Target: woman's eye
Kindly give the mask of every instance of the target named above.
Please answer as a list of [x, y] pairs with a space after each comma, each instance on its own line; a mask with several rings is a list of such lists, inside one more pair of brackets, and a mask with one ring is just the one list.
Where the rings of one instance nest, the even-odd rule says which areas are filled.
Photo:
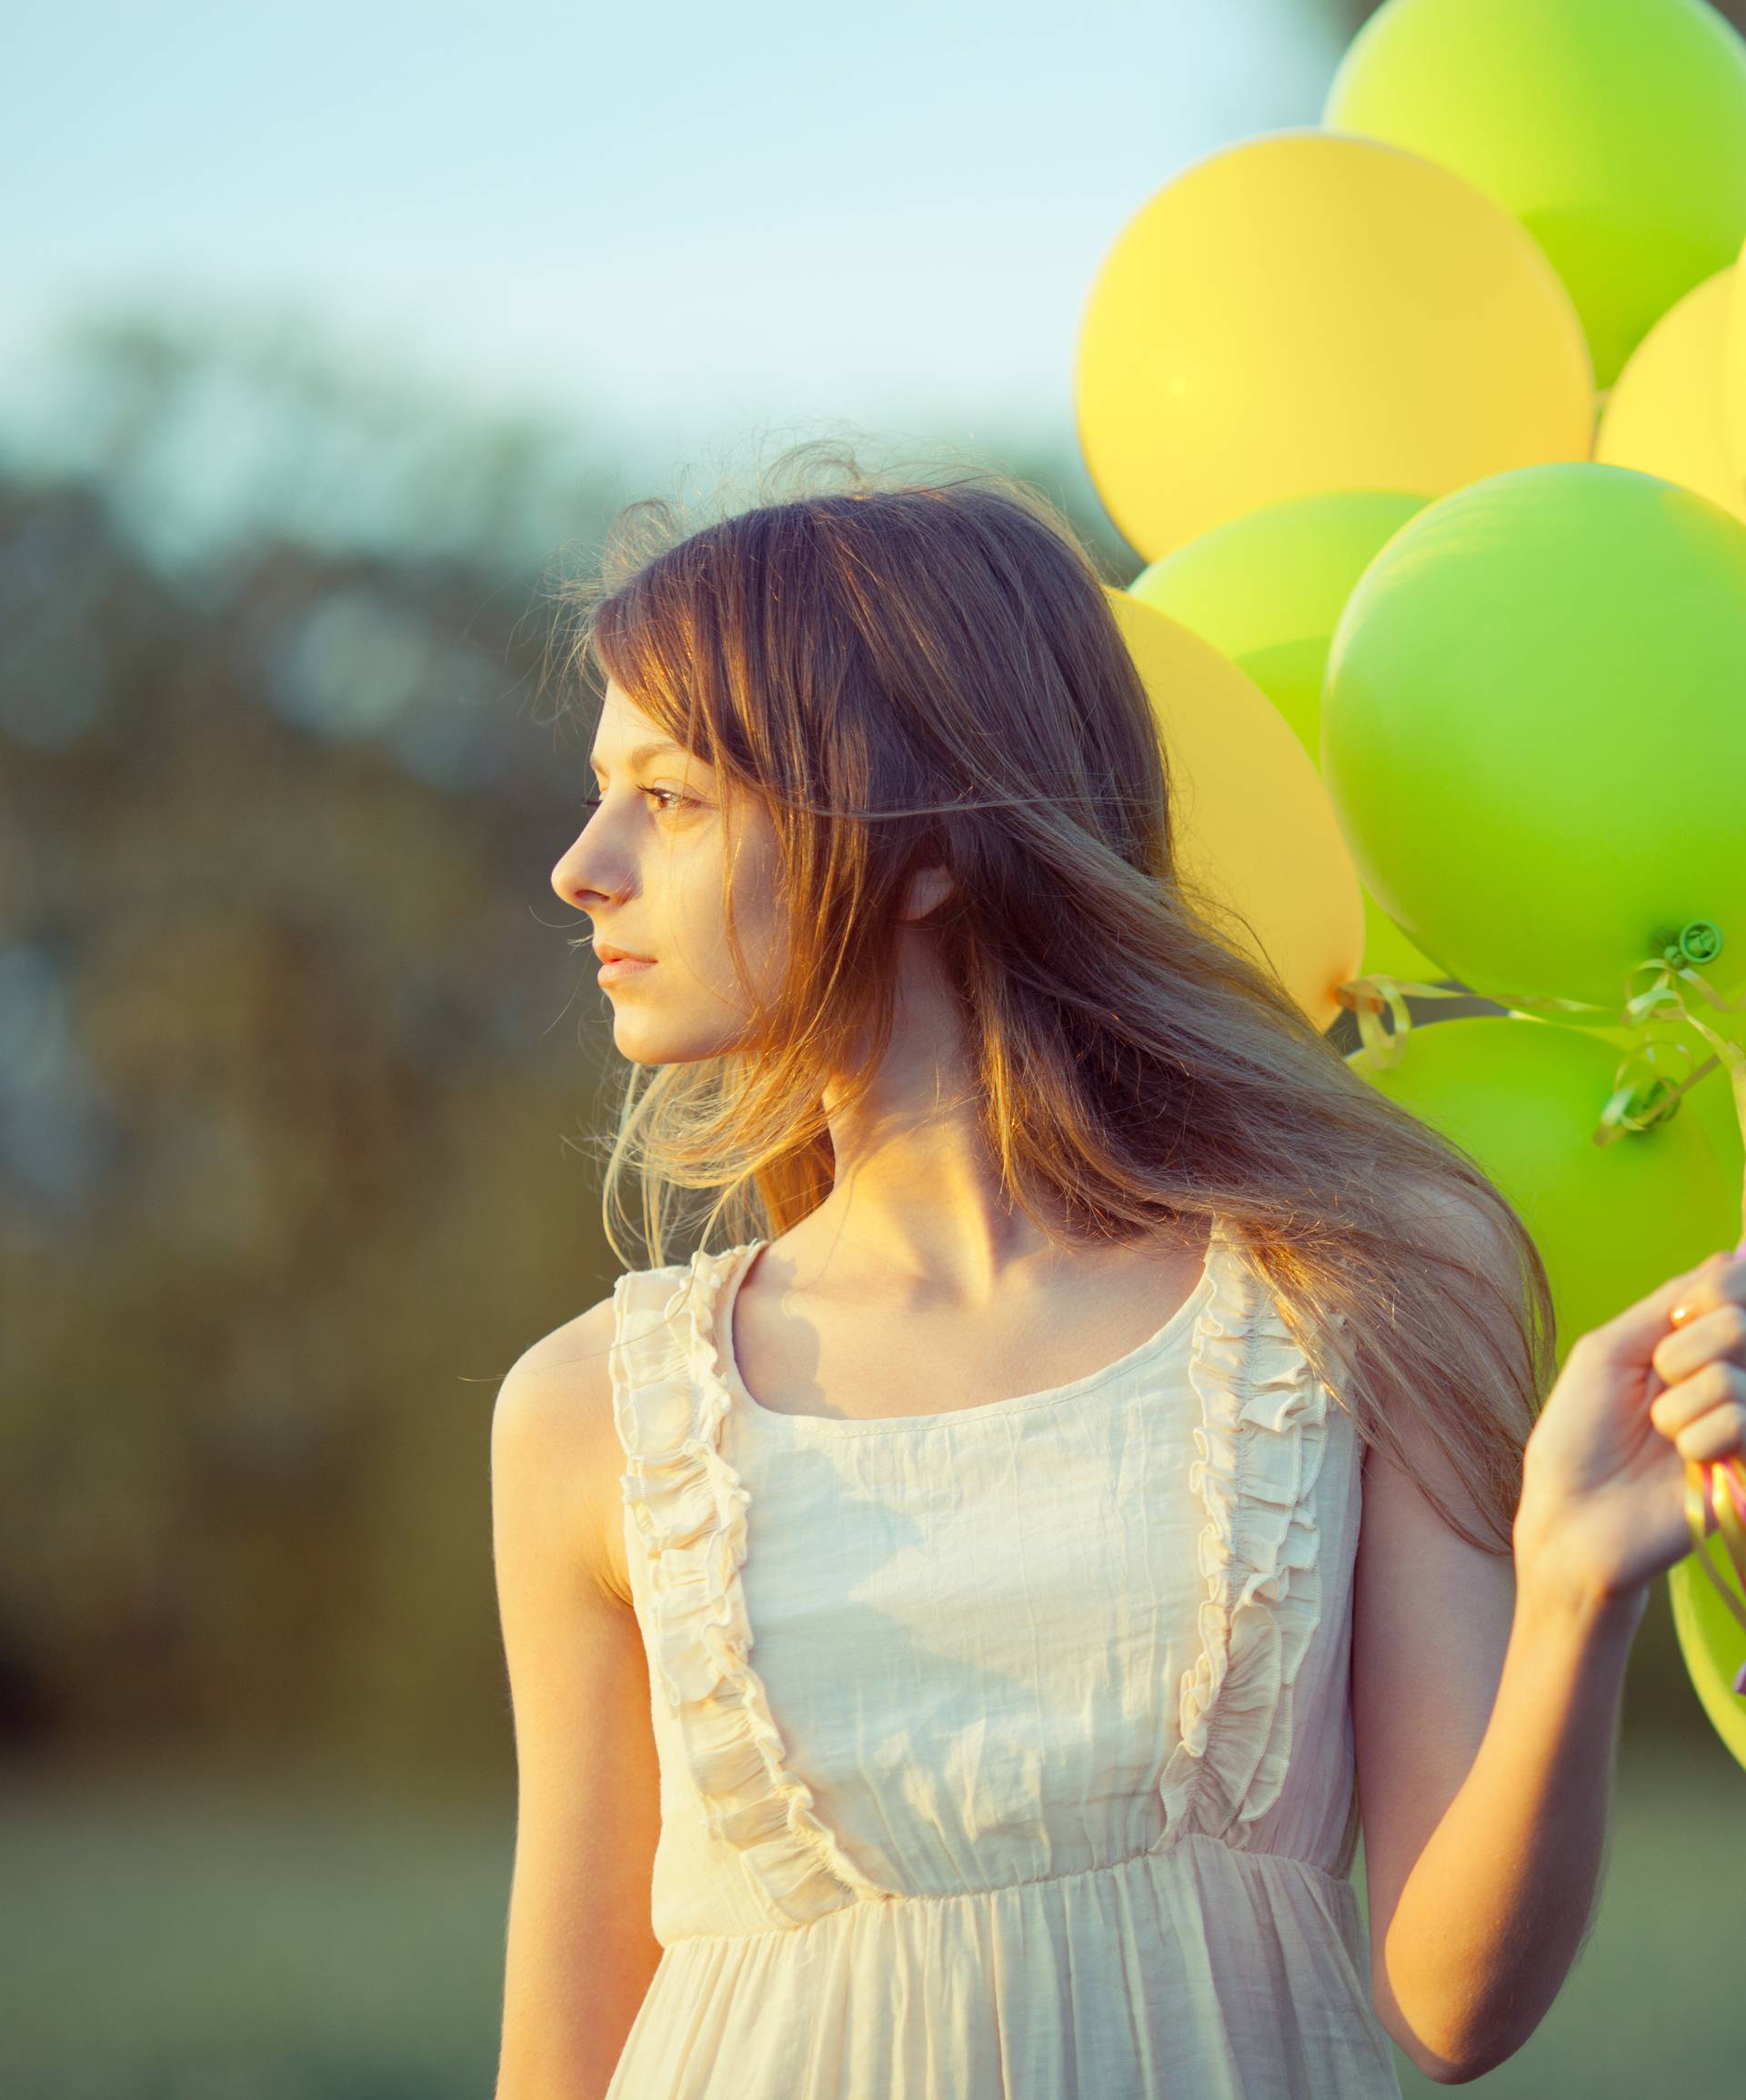
[[[643, 789], [637, 791], [653, 799], [662, 813], [695, 805], [695, 799], [677, 790], [656, 789]], [[597, 793], [582, 799], [582, 808], [590, 813], [599, 808], [604, 798]]]

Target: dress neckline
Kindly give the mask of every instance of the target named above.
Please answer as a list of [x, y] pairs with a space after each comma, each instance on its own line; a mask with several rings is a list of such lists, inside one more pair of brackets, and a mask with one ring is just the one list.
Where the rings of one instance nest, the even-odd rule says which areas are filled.
[[1153, 1334], [1110, 1363], [1062, 1384], [959, 1408], [878, 1418], [836, 1417], [771, 1409], [755, 1398], [740, 1375], [733, 1338], [733, 1311], [742, 1283], [768, 1241], [759, 1238], [712, 1258], [719, 1265], [717, 1287], [712, 1297], [713, 1355], [719, 1377], [740, 1419], [778, 1431], [830, 1436], [935, 1431], [951, 1425], [998, 1420], [1078, 1398], [1145, 1367], [1191, 1326], [1197, 1328], [1212, 1302], [1219, 1265], [1226, 1257], [1226, 1242], [1220, 1221], [1213, 1220], [1199, 1278], [1188, 1296]]

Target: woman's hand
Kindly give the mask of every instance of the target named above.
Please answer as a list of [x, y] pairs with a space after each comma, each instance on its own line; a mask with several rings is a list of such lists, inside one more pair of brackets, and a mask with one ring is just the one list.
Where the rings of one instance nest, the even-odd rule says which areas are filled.
[[[1593, 1603], [1637, 1594], [1646, 1604], [1648, 1583], [1693, 1551], [1685, 1502], [1685, 1464], [1746, 1453], [1746, 1260], [1717, 1253], [1575, 1341], [1527, 1442], [1514, 1539], [1519, 1573]], [[1706, 1501], [1706, 1535], [1717, 1527]]]

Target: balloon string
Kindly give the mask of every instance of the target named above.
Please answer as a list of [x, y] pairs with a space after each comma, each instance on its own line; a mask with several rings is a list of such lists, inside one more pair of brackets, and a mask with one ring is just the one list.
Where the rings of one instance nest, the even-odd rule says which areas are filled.
[[[1675, 979], [1683, 980], [1718, 1011], [1746, 1011], [1746, 998], [1725, 999], [1674, 951], [1640, 962], [1626, 977], [1627, 995], [1619, 1009], [1555, 995], [1511, 994], [1508, 1005], [1528, 1012], [1570, 1011], [1605, 1015], [1610, 1024], [1641, 1030], [1657, 1022], [1690, 1025], [1711, 1045], [1716, 1054], [1673, 1081], [1654, 1069], [1658, 1050], [1691, 1063], [1691, 1050], [1675, 1039], [1646, 1041], [1629, 1050], [1614, 1070], [1612, 1092], [1601, 1109], [1590, 1140], [1602, 1146], [1667, 1120], [1682, 1095], [1721, 1063], [1728, 1067], [1742, 1141], [1746, 1143], [1746, 1049], [1720, 1033], [1692, 1010]], [[1399, 1065], [1413, 1020], [1402, 994], [1429, 999], [1472, 998], [1472, 990], [1397, 978], [1379, 971], [1343, 981], [1334, 988], [1340, 1004], [1354, 1011], [1364, 1055], [1376, 1070]], [[1631, 994], [1630, 982], [1646, 970], [1654, 973], [1651, 983]], [[1393, 1030], [1384, 1030], [1380, 1018], [1385, 1007], [1394, 1020]], [[1742, 1189], [1742, 1236], [1746, 1236], [1746, 1189]]]
[[[1737, 1120], [1746, 1145], [1746, 1049], [1721, 1034], [1689, 1006], [1677, 979], [1691, 986], [1719, 1012], [1746, 1011], [1746, 998], [1726, 1000], [1691, 968], [1676, 947], [1636, 965], [1626, 977], [1627, 995], [1620, 1010], [1555, 995], [1512, 994], [1508, 1005], [1530, 1012], [1586, 1012], [1608, 1015], [1611, 1024], [1643, 1030], [1658, 1020], [1685, 1021], [1711, 1044], [1715, 1054], [1674, 1080], [1653, 1070], [1656, 1050], [1668, 1050], [1691, 1066], [1691, 1049], [1676, 1040], [1641, 1041], [1628, 1051], [1613, 1071], [1613, 1090], [1601, 1110], [1590, 1140], [1603, 1146], [1664, 1120], [1674, 1112], [1681, 1097], [1721, 1063], [1729, 1072]], [[1746, 1630], [1746, 1606], [1730, 1591], [1712, 1564], [1706, 1542], [1711, 1529], [1706, 1512], [1712, 1513], [1735, 1576], [1746, 1596], [1746, 1463], [1736, 1454], [1716, 1461], [1686, 1461], [1684, 1510], [1698, 1564], [1736, 1621]], [[1335, 990], [1340, 1003], [1355, 1013], [1363, 1054], [1376, 1069], [1398, 1066], [1413, 1021], [1402, 994], [1430, 999], [1472, 997], [1471, 990], [1401, 979], [1378, 972], [1342, 981]], [[1645, 970], [1654, 973], [1645, 989], [1631, 993], [1630, 983]], [[1746, 1697], [1746, 1663], [1741, 1665], [1731, 1688]], [[1746, 1246], [1746, 1189], [1742, 1186], [1742, 1242]], [[1384, 1007], [1394, 1020], [1391, 1032], [1381, 1026]]]
[[[1746, 1469], [1738, 1454], [1716, 1462], [1685, 1462], [1685, 1512], [1698, 1564], [1736, 1621], [1746, 1630], [1746, 1610], [1716, 1572], [1707, 1548], [1706, 1506], [1712, 1508], [1728, 1557], [1742, 1591], [1746, 1593]], [[1742, 1663], [1732, 1683], [1733, 1692], [1746, 1697], [1746, 1663]]]

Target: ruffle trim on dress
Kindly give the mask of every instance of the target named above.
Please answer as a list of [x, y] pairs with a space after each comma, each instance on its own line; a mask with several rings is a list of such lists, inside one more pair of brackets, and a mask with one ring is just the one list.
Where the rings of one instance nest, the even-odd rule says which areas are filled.
[[746, 1558], [748, 1492], [719, 1447], [731, 1400], [715, 1313], [722, 1282], [751, 1246], [720, 1253], [699, 1250], [685, 1266], [630, 1272], [618, 1278], [619, 1325], [613, 1366], [615, 1419], [627, 1461], [620, 1492], [646, 1549], [651, 1647], [658, 1693], [672, 1708], [709, 1833], [738, 1849], [777, 1919], [798, 1924], [863, 1898], [892, 1894], [857, 1868], [813, 1812], [812, 1791], [787, 1768], [785, 1744], [771, 1713], [765, 1687], [747, 1658], [753, 1643], [739, 1571]]
[[1246, 1830], [1278, 1802], [1290, 1762], [1295, 1679], [1322, 1613], [1320, 1538], [1313, 1493], [1327, 1448], [1330, 1394], [1289, 1330], [1266, 1279], [1251, 1266], [1220, 1223], [1209, 1249], [1212, 1291], [1196, 1324], [1188, 1372], [1201, 1404], [1189, 1482], [1206, 1511], [1197, 1554], [1207, 1588], [1197, 1616], [1201, 1653], [1179, 1682], [1179, 1731], [1158, 1784], [1167, 1820], [1157, 1850], [1194, 1830], [1243, 1849]]

